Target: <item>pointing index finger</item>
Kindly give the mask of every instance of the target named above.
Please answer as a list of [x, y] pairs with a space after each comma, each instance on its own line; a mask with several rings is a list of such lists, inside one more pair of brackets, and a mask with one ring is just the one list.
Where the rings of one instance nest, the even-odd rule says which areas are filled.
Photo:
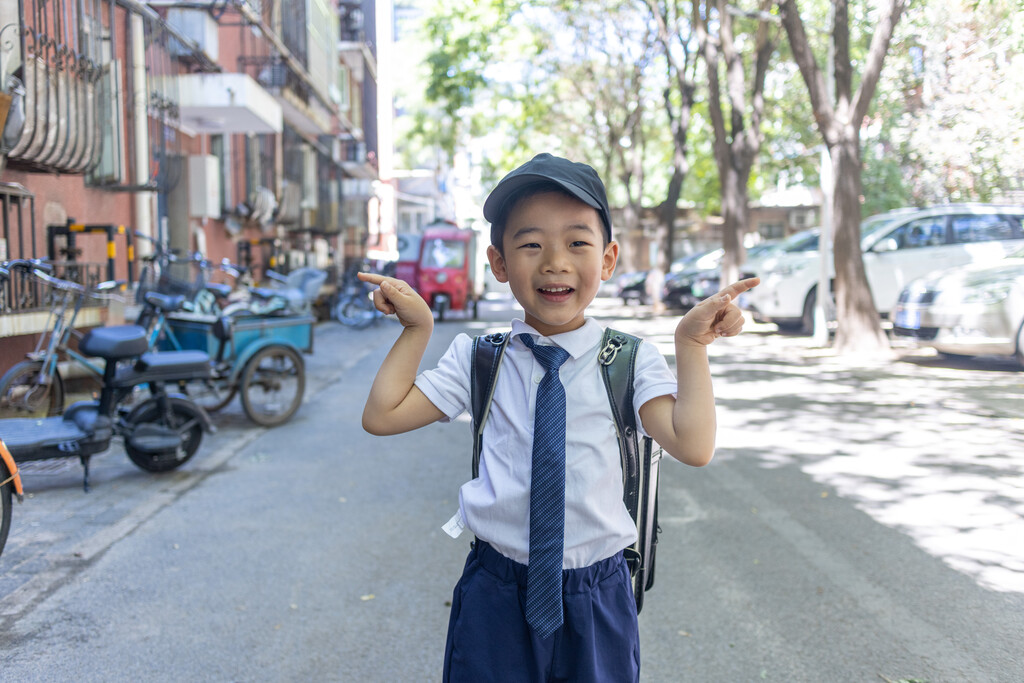
[[358, 272], [357, 275], [358, 279], [368, 283], [378, 285], [386, 279], [387, 279], [385, 275], [367, 272]]
[[725, 294], [729, 295], [730, 299], [734, 299], [741, 294], [755, 287], [760, 283], [760, 279], [757, 277], [751, 277], [735, 282], [722, 289], [718, 294]]

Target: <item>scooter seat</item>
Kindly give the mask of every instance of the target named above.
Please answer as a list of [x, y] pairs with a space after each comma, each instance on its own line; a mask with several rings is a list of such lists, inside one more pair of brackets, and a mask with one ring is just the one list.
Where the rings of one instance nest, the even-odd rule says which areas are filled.
[[255, 287], [249, 287], [248, 290], [252, 295], [265, 301], [272, 299], [280, 295], [282, 290], [269, 288]]
[[142, 355], [131, 367], [119, 368], [114, 382], [118, 386], [131, 386], [148, 382], [185, 381], [210, 378], [211, 370], [210, 357], [202, 351], [187, 350], [185, 351], [150, 352]]
[[93, 328], [86, 333], [79, 343], [79, 350], [87, 356], [94, 356], [110, 360], [114, 360], [138, 356], [146, 352], [149, 346], [147, 331], [143, 327], [136, 325], [117, 325], [113, 326]]
[[229, 285], [221, 283], [205, 283], [204, 288], [219, 298], [226, 298], [232, 293], [232, 287]]
[[145, 302], [153, 307], [166, 312], [176, 311], [182, 308], [187, 298], [182, 295], [169, 295], [154, 291], [149, 291], [144, 296]]

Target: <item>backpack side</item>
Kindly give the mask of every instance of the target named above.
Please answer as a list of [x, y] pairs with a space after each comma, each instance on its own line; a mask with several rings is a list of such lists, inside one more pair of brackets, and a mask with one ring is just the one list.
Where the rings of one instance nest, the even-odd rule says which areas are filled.
[[658, 538], [657, 499], [660, 468], [661, 448], [655, 451], [651, 437], [640, 437], [633, 405], [635, 369], [635, 363], [641, 339], [609, 328], [605, 332], [599, 358], [599, 363], [615, 420], [623, 473], [623, 500], [637, 528], [638, 538], [635, 544], [624, 551], [632, 580], [638, 614], [642, 610], [644, 593], [653, 586], [656, 548]]

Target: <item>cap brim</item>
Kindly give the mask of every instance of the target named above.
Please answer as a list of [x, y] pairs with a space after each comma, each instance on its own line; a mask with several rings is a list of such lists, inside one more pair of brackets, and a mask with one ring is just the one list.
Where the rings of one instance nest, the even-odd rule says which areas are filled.
[[493, 223], [498, 220], [501, 210], [509, 196], [517, 190], [527, 186], [546, 182], [555, 184], [563, 188], [584, 203], [602, 213], [602, 207], [599, 201], [581, 187], [570, 182], [539, 174], [525, 173], [502, 181], [489, 195], [483, 204], [483, 213], [486, 220]]

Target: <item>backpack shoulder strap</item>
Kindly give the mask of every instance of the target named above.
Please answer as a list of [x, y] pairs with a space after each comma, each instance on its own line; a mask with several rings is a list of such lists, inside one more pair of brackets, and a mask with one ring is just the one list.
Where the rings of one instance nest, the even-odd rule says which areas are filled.
[[636, 357], [642, 339], [608, 328], [599, 355], [599, 362], [615, 421], [620, 450], [623, 476], [623, 500], [637, 528], [637, 542], [623, 551], [630, 571], [637, 611], [642, 610], [644, 593], [652, 587], [654, 582], [654, 562], [658, 534], [657, 511], [657, 498], [661, 451], [653, 451], [653, 440], [649, 437], [640, 438], [633, 401]]
[[598, 359], [616, 425], [621, 455], [624, 486], [624, 502], [633, 520], [637, 519], [639, 500], [640, 464], [640, 453], [635, 411], [633, 406], [635, 362], [641, 338], [609, 328], [605, 331]]
[[473, 479], [477, 478], [479, 473], [479, 462], [482, 445], [482, 433], [489, 411], [502, 358], [511, 334], [505, 332], [475, 337], [472, 346], [471, 377], [471, 409], [474, 439], [472, 467]]

